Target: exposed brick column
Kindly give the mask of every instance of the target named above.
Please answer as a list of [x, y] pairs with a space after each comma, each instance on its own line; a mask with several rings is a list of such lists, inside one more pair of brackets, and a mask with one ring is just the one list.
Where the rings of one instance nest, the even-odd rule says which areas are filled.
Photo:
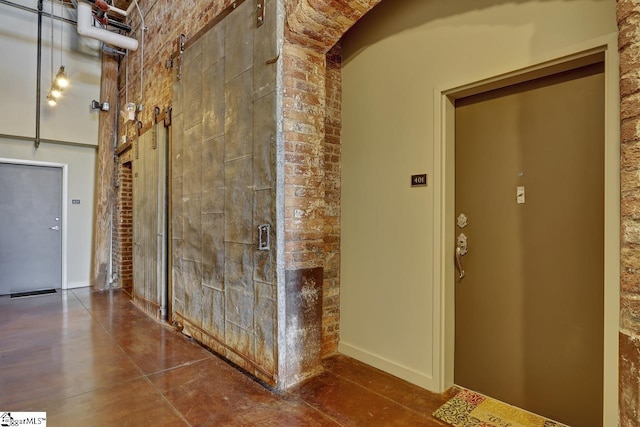
[[324, 155], [325, 86], [325, 54], [292, 44], [286, 44], [284, 50], [284, 112], [283, 125], [285, 141], [285, 247], [286, 255], [285, 264], [287, 269], [309, 268], [322, 266], [324, 261]]
[[285, 257], [287, 353], [286, 382], [289, 386], [321, 371], [322, 337], [322, 321], [325, 208], [324, 154], [325, 88], [325, 54], [298, 45], [285, 42], [283, 49], [284, 64], [283, 119], [285, 180], [284, 184], [285, 202]]
[[620, 377], [619, 408], [621, 426], [640, 426], [640, 377], [637, 372], [640, 367], [640, 0], [617, 0], [617, 14], [619, 30], [621, 119], [621, 224], [622, 228], [621, 269], [621, 317], [619, 373]]
[[114, 269], [117, 274], [119, 286], [130, 291], [133, 284], [133, 186], [131, 156], [131, 150], [129, 150], [119, 157], [117, 168], [117, 185], [116, 189], [117, 205], [114, 220], [113, 250], [114, 264]]
[[285, 156], [285, 239], [286, 269], [293, 270], [323, 267], [322, 300], [322, 347], [321, 354], [325, 356], [336, 352], [339, 335], [340, 216], [340, 179], [341, 89], [341, 51], [338, 45], [326, 54], [294, 44], [287, 44], [285, 48], [285, 81], [284, 104]]
[[324, 250], [325, 254], [323, 294], [322, 345], [322, 355], [326, 356], [336, 352], [339, 338], [340, 275], [341, 201], [341, 91], [342, 87], [341, 74], [341, 50], [340, 45], [336, 45], [326, 54], [325, 92], [326, 96], [325, 107], [325, 135], [323, 144], [325, 179], [324, 183], [325, 193], [325, 217]]
[[[322, 277], [322, 283], [313, 283], [321, 287], [321, 318], [296, 327], [305, 329], [304, 336], [313, 336], [321, 331], [321, 348], [316, 351], [314, 342], [303, 346], [313, 348], [301, 355], [287, 354], [307, 361], [301, 372], [310, 372], [320, 363], [319, 358], [336, 352], [339, 336], [340, 237], [340, 212], [341, 52], [339, 47], [334, 47], [345, 32], [381, 0], [285, 0], [286, 16], [285, 42], [283, 51], [284, 67], [283, 125], [285, 146], [285, 267], [289, 278], [310, 277]], [[288, 282], [288, 288], [296, 289]], [[317, 351], [321, 354], [310, 354]]]

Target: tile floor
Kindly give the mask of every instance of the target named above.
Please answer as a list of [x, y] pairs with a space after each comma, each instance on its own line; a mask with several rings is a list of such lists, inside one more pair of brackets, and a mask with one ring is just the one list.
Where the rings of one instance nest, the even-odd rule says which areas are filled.
[[48, 426], [293, 426], [445, 426], [429, 415], [452, 395], [452, 391], [441, 395], [431, 393], [342, 355], [336, 355], [325, 360], [326, 371], [284, 395], [277, 396], [219, 358], [174, 330], [147, 317], [132, 304], [128, 295], [121, 291], [94, 292], [88, 289], [77, 289], [52, 295], [15, 299], [0, 296], [0, 411], [46, 411]]

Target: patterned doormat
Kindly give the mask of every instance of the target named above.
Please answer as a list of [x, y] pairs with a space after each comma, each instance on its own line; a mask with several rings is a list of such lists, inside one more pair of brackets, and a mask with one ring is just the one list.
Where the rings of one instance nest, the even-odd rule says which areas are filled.
[[469, 390], [463, 390], [448, 401], [432, 414], [433, 416], [456, 427], [569, 427], [565, 425], [531, 413]]

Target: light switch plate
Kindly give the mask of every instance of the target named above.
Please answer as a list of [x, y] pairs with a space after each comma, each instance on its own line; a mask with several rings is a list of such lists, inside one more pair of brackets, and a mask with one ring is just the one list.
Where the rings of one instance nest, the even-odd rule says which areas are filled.
[[518, 186], [517, 189], [517, 203], [520, 204], [524, 204], [525, 202], [525, 187], [523, 186]]

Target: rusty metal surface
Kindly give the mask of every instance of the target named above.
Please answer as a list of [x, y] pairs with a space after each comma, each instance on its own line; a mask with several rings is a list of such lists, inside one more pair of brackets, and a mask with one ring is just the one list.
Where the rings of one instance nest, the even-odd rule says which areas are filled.
[[[165, 171], [158, 168], [162, 163], [159, 156], [164, 155], [164, 149], [154, 149], [155, 132], [148, 132], [140, 137], [139, 146], [139, 157], [133, 161], [133, 242], [134, 272], [133, 291], [134, 301], [147, 312], [154, 317], [159, 317], [158, 308], [162, 305], [160, 288], [161, 278], [158, 273], [162, 262], [159, 245], [162, 245], [162, 213], [158, 208], [164, 198], [164, 190], [157, 184], [164, 181]], [[166, 142], [166, 132], [161, 132], [156, 141], [164, 148]]]
[[286, 291], [286, 326], [287, 356], [287, 372], [294, 373], [290, 381], [295, 384], [322, 371], [321, 349], [322, 329], [322, 301], [323, 267], [317, 267], [285, 271]]
[[255, 3], [237, 1], [233, 7], [224, 11], [213, 24], [185, 41], [184, 50], [173, 64], [174, 79], [172, 111], [171, 192], [173, 318], [187, 334], [266, 383], [275, 386], [278, 376], [277, 347], [275, 250], [258, 251], [256, 224], [275, 224], [275, 165], [275, 103], [271, 94], [262, 92], [263, 88], [274, 88], [274, 84], [255, 86], [263, 80], [275, 81], [275, 75], [255, 49], [255, 40], [274, 37], [273, 29], [266, 25], [255, 29]]

